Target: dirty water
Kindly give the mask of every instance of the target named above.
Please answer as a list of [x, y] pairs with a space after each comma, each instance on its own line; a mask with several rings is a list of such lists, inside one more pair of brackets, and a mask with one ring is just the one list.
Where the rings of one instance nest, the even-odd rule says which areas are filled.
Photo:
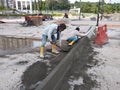
[[24, 53], [28, 52], [35, 51], [36, 47], [39, 46], [40, 46], [40, 41], [36, 41], [31, 39], [26, 38], [12, 37], [0, 36], [0, 56], [2, 56], [10, 54]]

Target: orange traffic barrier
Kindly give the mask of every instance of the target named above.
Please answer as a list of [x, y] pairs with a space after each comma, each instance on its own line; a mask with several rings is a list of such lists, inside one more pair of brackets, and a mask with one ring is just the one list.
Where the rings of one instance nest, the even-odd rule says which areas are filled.
[[99, 26], [98, 28], [97, 35], [95, 39], [94, 44], [103, 45], [107, 43], [108, 41], [108, 36], [106, 32], [107, 32], [107, 25], [102, 25], [104, 26]]

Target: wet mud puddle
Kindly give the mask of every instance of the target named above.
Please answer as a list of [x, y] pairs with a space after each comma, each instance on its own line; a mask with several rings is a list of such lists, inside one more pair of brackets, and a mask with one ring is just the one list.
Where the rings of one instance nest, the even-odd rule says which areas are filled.
[[41, 41], [37, 41], [30, 39], [26, 38], [22, 38], [10, 37], [0, 36], [0, 56], [3, 56], [9, 54], [14, 54], [21, 53], [30, 52], [34, 50], [35, 50], [36, 43], [34, 42], [39, 42]]

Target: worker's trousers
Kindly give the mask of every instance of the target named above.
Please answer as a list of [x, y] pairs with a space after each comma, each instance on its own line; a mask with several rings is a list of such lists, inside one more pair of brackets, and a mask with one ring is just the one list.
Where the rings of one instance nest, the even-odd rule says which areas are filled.
[[72, 42], [70, 41], [77, 42], [78, 40], [78, 38], [76, 37], [71, 37], [67, 39], [68, 42]]
[[[42, 39], [41, 46], [43, 46], [44, 47], [47, 41], [48, 37], [47, 35], [42, 35]], [[54, 35], [52, 35], [51, 38], [52, 38], [52, 42], [56, 42], [56, 39]]]

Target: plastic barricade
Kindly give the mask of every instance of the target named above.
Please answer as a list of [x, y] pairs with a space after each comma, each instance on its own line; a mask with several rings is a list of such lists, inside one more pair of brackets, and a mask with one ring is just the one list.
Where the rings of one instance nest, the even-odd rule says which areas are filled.
[[97, 35], [95, 39], [94, 44], [103, 45], [107, 43], [108, 43], [108, 36], [106, 32], [107, 32], [107, 25], [102, 25], [104, 26], [99, 26], [98, 28]]

